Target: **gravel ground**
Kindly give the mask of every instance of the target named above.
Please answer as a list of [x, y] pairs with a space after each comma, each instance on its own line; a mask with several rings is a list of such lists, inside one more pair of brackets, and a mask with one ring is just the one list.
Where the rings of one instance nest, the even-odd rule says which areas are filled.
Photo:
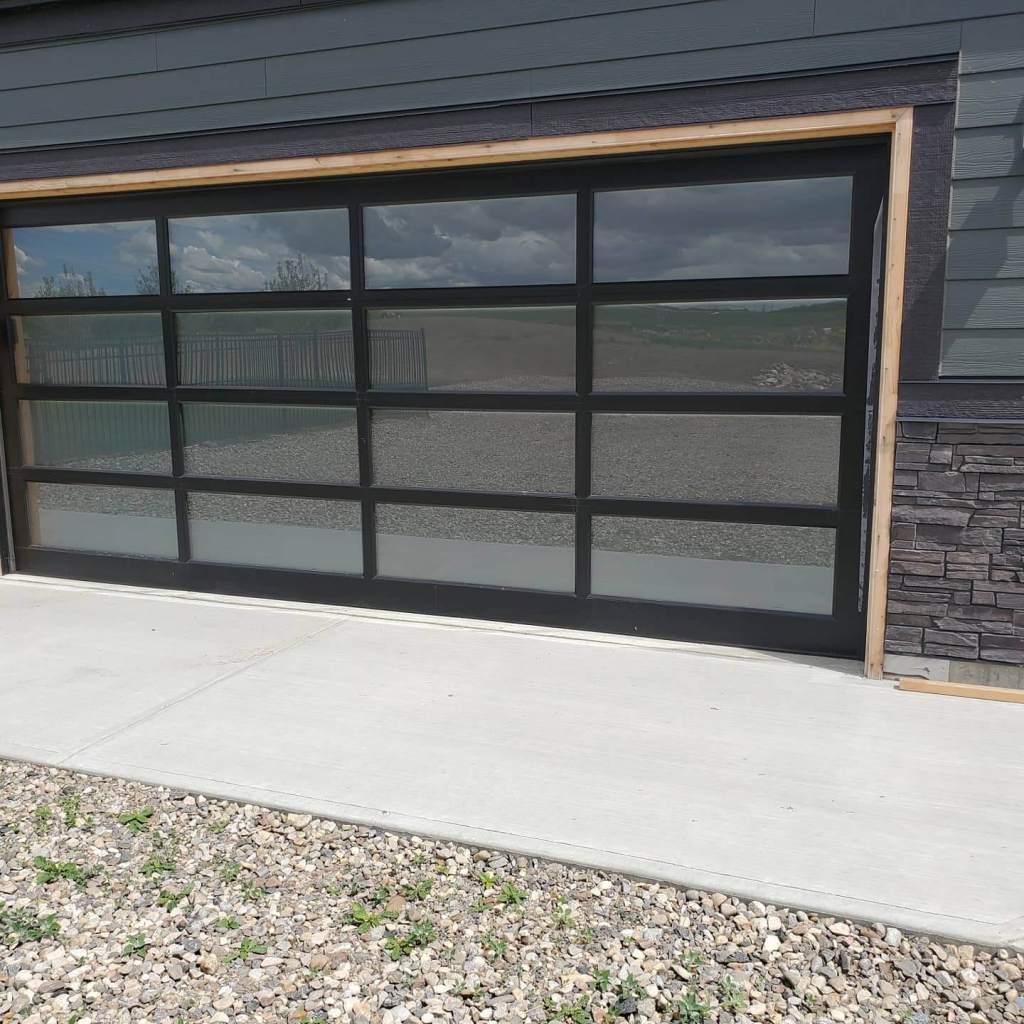
[[1024, 956], [902, 935], [883, 925], [864, 925], [551, 863], [197, 797], [140, 784], [0, 761], [0, 1021], [24, 1024], [121, 1024], [125, 1022], [280, 1022], [390, 1024], [493, 1020], [598, 1024], [614, 1021], [764, 1021], [991, 1022], [1024, 1020]]

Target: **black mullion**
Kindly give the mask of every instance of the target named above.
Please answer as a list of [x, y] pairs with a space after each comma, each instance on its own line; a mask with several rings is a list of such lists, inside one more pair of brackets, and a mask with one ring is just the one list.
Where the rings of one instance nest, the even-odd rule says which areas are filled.
[[171, 389], [164, 387], [147, 387], [104, 385], [71, 385], [17, 384], [10, 388], [15, 398], [31, 400], [98, 401], [141, 401], [168, 402], [172, 396]]
[[356, 397], [357, 431], [360, 486], [363, 569], [363, 580], [373, 580], [377, 571], [375, 505], [370, 493], [372, 482], [371, 410], [368, 401], [372, 373], [366, 317], [366, 302], [363, 233], [363, 206], [353, 202], [349, 208], [349, 233], [350, 271], [352, 294], [352, 320]]
[[38, 466], [10, 467], [9, 471], [10, 477], [29, 482], [68, 483], [159, 488], [173, 488], [175, 484], [175, 477], [165, 474], [73, 469]]
[[176, 393], [178, 378], [174, 315], [171, 309], [172, 287], [168, 220], [166, 216], [157, 216], [156, 222], [158, 270], [164, 350], [167, 399], [171, 447], [172, 474], [174, 479], [174, 489], [179, 562], [189, 562], [191, 557], [191, 544], [188, 520], [187, 493], [182, 479], [185, 472], [183, 426], [181, 405]]
[[576, 322], [576, 390], [582, 405], [575, 413], [575, 491], [577, 502], [575, 521], [575, 594], [581, 599], [589, 596], [591, 588], [591, 517], [582, 502], [590, 496], [591, 478], [592, 412], [588, 405], [591, 392], [593, 371], [591, 290], [593, 238], [593, 194], [591, 188], [581, 187], [577, 194], [576, 217], [576, 265], [577, 287]]
[[13, 487], [8, 484], [7, 467], [11, 465], [15, 448], [20, 449], [20, 439], [13, 436], [18, 427], [17, 402], [11, 391], [16, 377], [12, 338], [12, 325], [7, 315], [7, 269], [4, 257], [5, 246], [0, 238], [0, 477], [0, 571], [7, 572], [14, 568], [14, 530]]
[[311, 389], [253, 388], [240, 387], [231, 388], [190, 385], [177, 387], [175, 394], [180, 403], [258, 404], [317, 405], [335, 406], [341, 408], [351, 408], [357, 405], [358, 400], [355, 391]]
[[94, 296], [47, 298], [12, 298], [7, 301], [7, 309], [10, 314], [39, 315], [49, 314], [94, 313], [107, 313], [153, 311], [161, 307], [161, 298], [151, 295], [124, 295], [122, 296]]
[[774, 504], [751, 502], [720, 502], [674, 499], [591, 497], [581, 503], [586, 511], [593, 515], [608, 515], [779, 525], [838, 527], [843, 520], [844, 511], [835, 506]]
[[335, 309], [348, 302], [350, 294], [349, 290], [324, 290], [320, 291], [285, 292], [281, 291], [217, 293], [185, 293], [173, 295], [174, 309], [181, 312], [199, 312], [214, 311], [219, 312], [265, 310], [306, 310]]
[[843, 298], [848, 294], [852, 284], [850, 274], [813, 276], [790, 275], [779, 277], [729, 278], [708, 278], [650, 281], [619, 281], [593, 282], [592, 289], [593, 301], [623, 304], [654, 301], [667, 302], [789, 299], [812, 298]]

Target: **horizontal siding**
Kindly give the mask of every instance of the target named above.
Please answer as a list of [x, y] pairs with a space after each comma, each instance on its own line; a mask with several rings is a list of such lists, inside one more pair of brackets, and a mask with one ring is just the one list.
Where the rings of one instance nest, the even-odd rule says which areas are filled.
[[109, 39], [98, 39], [85, 42], [9, 51], [0, 55], [0, 90], [14, 89], [143, 73], [157, 70], [156, 37], [153, 33]]
[[1024, 175], [1024, 154], [1022, 150], [1022, 129], [1018, 124], [996, 127], [961, 130], [957, 132], [954, 162], [954, 177], [958, 179], [1000, 177], [1005, 176]]
[[943, 331], [941, 374], [952, 376], [1024, 376], [1024, 328], [1009, 330]]
[[976, 229], [1024, 227], [1024, 177], [1002, 177], [976, 180], [954, 181], [952, 190], [950, 227], [954, 229]]
[[950, 330], [971, 329], [1020, 329], [1024, 307], [1024, 280], [974, 281], [957, 280], [947, 282], [945, 327]]
[[972, 20], [964, 23], [962, 39], [962, 72], [969, 73], [1005, 70], [1024, 67], [1024, 13], [1010, 16]]
[[509, 3], [492, 0], [377, 0], [370, 2], [279, 14], [270, 16], [164, 30], [157, 34], [158, 66], [163, 69], [267, 57], [463, 33], [507, 26], [538, 24], [554, 21], [651, 8], [678, 6], [704, 0], [515, 0]]
[[[130, 88], [114, 89], [113, 101], [120, 112], [134, 94], [150, 97], [151, 110], [137, 102], [132, 113], [95, 116], [99, 108], [91, 107], [92, 117], [0, 127], [0, 150], [221, 129], [315, 118], [351, 117], [435, 106], [459, 105], [470, 97], [476, 103], [538, 98], [598, 90], [610, 91], [793, 71], [838, 67], [878, 61], [955, 53], [960, 27], [948, 24], [835, 37], [818, 37], [678, 53], [496, 73], [490, 62], [471, 56], [423, 67], [418, 64], [393, 67], [379, 55], [380, 47], [367, 47], [366, 51], [378, 51], [376, 60], [356, 60], [359, 50], [346, 51], [347, 59], [335, 58], [336, 81], [355, 80], [355, 88], [235, 102], [218, 102], [215, 89], [197, 88], [203, 105], [187, 108], [167, 88], [151, 89], [143, 82], [132, 82]], [[377, 79], [459, 70], [483, 64], [489, 74], [377, 85]], [[194, 79], [189, 88], [196, 86], [210, 67], [158, 74]], [[0, 108], [16, 111], [18, 107], [11, 94], [0, 94]], [[45, 114], [60, 107], [58, 97], [50, 94]], [[259, 91], [259, 77], [254, 72], [251, 85]], [[262, 62], [252, 61], [239, 66], [253, 69]], [[162, 99], [168, 109], [157, 109]], [[472, 33], [458, 38], [473, 39]]]
[[450, 77], [522, 70], [525, 56], [531, 69], [566, 64], [566, 54], [572, 54], [574, 64], [720, 47], [810, 35], [813, 18], [813, 0], [776, 0], [768, 6], [761, 0], [719, 0], [711, 2], [446, 36], [346, 50], [329, 50], [266, 60], [268, 96], [281, 96], [320, 92], [370, 81], [383, 84], [437, 79], [439, 69], [448, 70]]
[[961, 80], [957, 124], [959, 128], [966, 128], [1012, 124], [1024, 120], [1024, 68], [1006, 71], [964, 75]]
[[817, 0], [815, 31], [823, 34], [900, 26], [998, 15], [1017, 14], [1021, 12], [1021, 0]]
[[163, 72], [6, 91], [0, 95], [0, 127], [86, 119], [98, 114], [110, 117], [118, 114], [133, 115], [142, 111], [157, 110], [254, 99], [265, 95], [265, 70], [261, 60], [184, 70]]
[[[952, 279], [985, 279], [1024, 278], [1024, 230], [1008, 230], [1003, 227], [984, 230], [955, 231], [951, 234], [947, 262], [947, 278]], [[1021, 309], [1021, 321], [1024, 328], [1024, 308]]]

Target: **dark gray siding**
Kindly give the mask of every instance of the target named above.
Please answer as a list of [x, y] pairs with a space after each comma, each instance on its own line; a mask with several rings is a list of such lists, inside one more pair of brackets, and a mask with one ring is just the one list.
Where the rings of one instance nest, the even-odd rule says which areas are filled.
[[[161, 0], [138, 0], [123, 33], [114, 36], [111, 5], [104, 0], [93, 6], [102, 35], [82, 38], [82, 16], [74, 20], [75, 40], [0, 50], [0, 154], [129, 140], [154, 140], [244, 128], [395, 114], [401, 111], [535, 101], [559, 97], [796, 74], [961, 54], [944, 327], [947, 371], [962, 374], [997, 373], [1004, 353], [1024, 348], [1024, 160], [1021, 123], [1024, 118], [1024, 0], [638, 0], [371, 0], [286, 9], [167, 27], [159, 27]], [[937, 306], [941, 280], [928, 282], [927, 300]], [[558, 130], [551, 118], [530, 128], [535, 133]], [[756, 116], [757, 85], [750, 85], [750, 116]], [[926, 377], [933, 375], [936, 358], [916, 368]]]
[[973, 376], [1020, 374], [1024, 361], [1024, 137], [1024, 12], [1009, 16], [972, 20], [964, 23], [952, 195], [942, 367], [944, 373]]

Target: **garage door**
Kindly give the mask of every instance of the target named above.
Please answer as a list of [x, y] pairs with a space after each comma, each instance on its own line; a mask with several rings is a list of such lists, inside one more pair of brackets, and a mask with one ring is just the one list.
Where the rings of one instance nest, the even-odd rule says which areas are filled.
[[3, 411], [17, 567], [50, 575], [481, 617], [795, 650], [856, 654], [864, 636], [865, 434], [874, 232], [885, 185], [885, 151], [878, 144], [349, 179], [14, 206], [2, 210], [4, 275]]

